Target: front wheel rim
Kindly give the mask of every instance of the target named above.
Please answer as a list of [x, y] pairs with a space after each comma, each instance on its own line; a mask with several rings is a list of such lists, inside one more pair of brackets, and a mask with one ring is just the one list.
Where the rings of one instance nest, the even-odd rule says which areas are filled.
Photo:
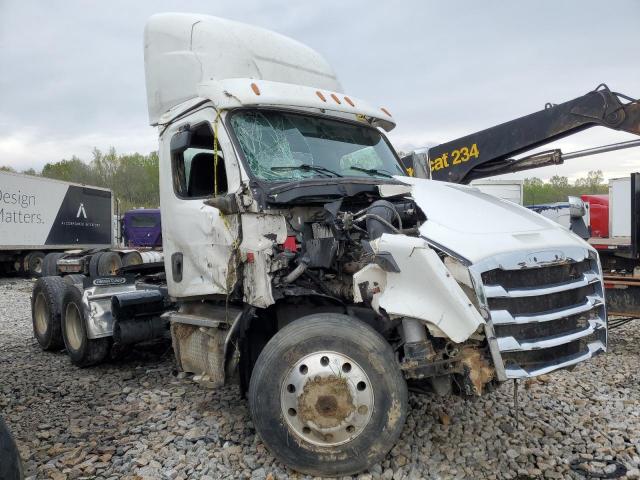
[[341, 353], [330, 351], [323, 351], [310, 354], [298, 360], [286, 374], [281, 389], [281, 413], [292, 433], [306, 442], [323, 447], [332, 447], [350, 442], [360, 435], [369, 423], [374, 409], [374, 396], [373, 387], [364, 369], [350, 357]]
[[81, 322], [82, 324], [82, 318], [77, 306], [73, 303], [67, 305], [65, 316], [65, 330], [67, 342], [69, 347], [77, 351], [81, 347], [83, 336]]

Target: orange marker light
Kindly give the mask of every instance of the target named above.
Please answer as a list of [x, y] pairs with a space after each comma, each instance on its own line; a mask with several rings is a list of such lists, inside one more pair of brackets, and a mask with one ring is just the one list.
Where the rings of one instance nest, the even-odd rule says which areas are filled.
[[388, 110], [386, 108], [382, 107], [379, 109], [382, 111], [387, 115], [391, 117], [392, 116]]
[[325, 97], [320, 91], [316, 91], [316, 95], [324, 102], [326, 102], [326, 98]]
[[260, 95], [260, 91], [258, 87], [255, 83], [251, 83], [251, 88], [255, 94], [259, 96]]
[[333, 99], [337, 104], [341, 104], [340, 100], [339, 99], [336, 95], [332, 93], [331, 96]]
[[355, 107], [354, 103], [353, 102], [349, 97], [345, 96], [344, 99], [350, 106]]

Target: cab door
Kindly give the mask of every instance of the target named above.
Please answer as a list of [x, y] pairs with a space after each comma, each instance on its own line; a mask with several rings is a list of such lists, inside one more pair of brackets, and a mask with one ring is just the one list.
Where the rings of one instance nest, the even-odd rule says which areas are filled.
[[234, 257], [239, 240], [239, 215], [224, 215], [217, 209], [203, 202], [217, 195], [224, 195], [238, 190], [240, 186], [240, 177], [238, 164], [220, 118], [216, 129], [218, 141], [217, 166], [214, 145], [214, 124], [217, 118], [214, 108], [204, 108], [173, 124], [162, 135], [160, 143], [160, 193], [164, 258], [169, 294], [174, 297], [180, 298], [216, 294], [227, 294], [234, 286], [236, 279], [236, 261]]

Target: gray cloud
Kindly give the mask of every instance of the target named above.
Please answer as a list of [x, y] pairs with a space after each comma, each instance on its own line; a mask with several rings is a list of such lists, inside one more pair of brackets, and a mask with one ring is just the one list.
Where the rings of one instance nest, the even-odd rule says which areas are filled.
[[[635, 61], [640, 37], [636, 26], [640, 4], [632, 0], [615, 2], [615, 10], [595, 1], [541, 2], [383, 2], [322, 2], [250, 1], [246, 2], [176, 1], [97, 2], [67, 1], [27, 2], [4, 0], [0, 4], [0, 106], [0, 163], [22, 168], [40, 168], [43, 164], [76, 154], [87, 159], [93, 146], [104, 149], [112, 145], [122, 152], [155, 150], [155, 131], [148, 126], [144, 85], [142, 34], [145, 21], [151, 14], [166, 11], [187, 11], [217, 15], [266, 27], [297, 39], [320, 51], [335, 67], [348, 93], [388, 107], [399, 124], [389, 137], [402, 150], [445, 141], [542, 108], [546, 101], [560, 102], [584, 93], [604, 81], [616, 90], [640, 97], [640, 68]], [[609, 178], [640, 169], [640, 149], [569, 162], [562, 166], [527, 173], [545, 177], [555, 174], [575, 177], [591, 169], [601, 168]], [[568, 151], [631, 138], [631, 136], [596, 128], [559, 142], [558, 146]]]

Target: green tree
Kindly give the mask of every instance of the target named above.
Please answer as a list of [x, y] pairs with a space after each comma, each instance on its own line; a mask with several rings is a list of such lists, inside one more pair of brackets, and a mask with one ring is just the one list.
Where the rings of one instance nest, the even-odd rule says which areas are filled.
[[524, 187], [533, 188], [535, 188], [540, 187], [544, 185], [544, 183], [542, 179], [535, 177], [531, 177], [533, 178], [526, 178], [523, 183], [524, 183]]
[[105, 153], [95, 147], [92, 153], [92, 160], [87, 164], [74, 155], [70, 160], [64, 159], [60, 161], [46, 164], [42, 171], [42, 176], [111, 189], [119, 203], [121, 211], [138, 207], [157, 207], [159, 203], [159, 192], [158, 188], [159, 174], [159, 164], [157, 152], [153, 152], [148, 155], [143, 155], [139, 153], [120, 155], [112, 147]]
[[565, 189], [569, 187], [569, 182], [568, 177], [564, 176], [553, 175], [549, 180], [549, 184], [553, 187], [557, 189]]
[[523, 183], [524, 197], [523, 201], [525, 205], [545, 203], [566, 202], [569, 196], [579, 196], [582, 194], [605, 193], [609, 190], [604, 181], [604, 177], [601, 170], [590, 171], [586, 177], [576, 179], [572, 186], [567, 177], [557, 175], [550, 178], [547, 183], [538, 178], [526, 178]]
[[74, 156], [69, 160], [64, 159], [58, 162], [45, 164], [41, 174], [44, 177], [73, 182], [88, 184], [92, 184], [91, 182], [94, 178], [91, 167], [75, 156]]
[[601, 170], [594, 171], [589, 171], [589, 172], [586, 178], [580, 178], [576, 180], [575, 185], [576, 187], [586, 189], [589, 191], [584, 193], [600, 193], [600, 192], [604, 178], [603, 174]]

